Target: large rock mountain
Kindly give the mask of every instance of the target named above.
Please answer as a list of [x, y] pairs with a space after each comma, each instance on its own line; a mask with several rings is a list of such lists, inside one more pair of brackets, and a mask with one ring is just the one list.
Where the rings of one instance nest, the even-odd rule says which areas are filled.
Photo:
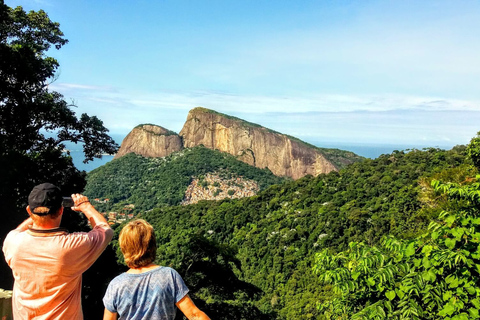
[[148, 157], [162, 157], [179, 150], [202, 145], [208, 148], [226, 152], [235, 156], [242, 161], [256, 167], [270, 169], [276, 176], [285, 176], [297, 179], [309, 174], [316, 175], [336, 170], [361, 158], [353, 153], [336, 149], [322, 149], [308, 144], [297, 139], [240, 119], [203, 108], [195, 108], [190, 111], [179, 136], [161, 127], [150, 125], [139, 125], [124, 140], [116, 158], [131, 152]]
[[115, 159], [132, 152], [148, 157], [164, 157], [172, 153], [183, 149], [182, 140], [176, 133], [159, 126], [148, 124], [144, 124], [136, 127], [128, 134], [122, 142], [121, 146], [114, 158]]

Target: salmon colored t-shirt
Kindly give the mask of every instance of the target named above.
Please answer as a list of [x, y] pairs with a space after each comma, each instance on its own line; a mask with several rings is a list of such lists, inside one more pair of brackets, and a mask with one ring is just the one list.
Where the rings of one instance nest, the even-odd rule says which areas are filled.
[[49, 319], [57, 319], [80, 320], [84, 318], [81, 306], [81, 295], [82, 273], [88, 269], [100, 255], [113, 237], [113, 231], [107, 224], [99, 223], [89, 233], [69, 233], [61, 229], [51, 230], [46, 232], [32, 229], [22, 232], [15, 230], [11, 231], [5, 239], [3, 246], [5, 258], [13, 273], [14, 279], [14, 284], [12, 300], [13, 314], [15, 320], [34, 319], [38, 320]]

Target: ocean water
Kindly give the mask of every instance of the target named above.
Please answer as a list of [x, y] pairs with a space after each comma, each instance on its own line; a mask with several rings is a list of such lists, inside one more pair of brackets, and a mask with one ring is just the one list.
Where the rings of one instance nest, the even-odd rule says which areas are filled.
[[69, 151], [72, 158], [74, 164], [79, 170], [88, 172], [101, 166], [112, 160], [114, 156], [112, 155], [103, 155], [100, 159], [95, 158], [95, 159], [87, 163], [83, 163], [85, 158], [83, 153], [82, 144], [76, 144], [67, 142], [63, 144], [65, 144], [65, 148]]
[[[330, 148], [335, 148], [343, 150], [351, 151], [363, 157], [374, 159], [383, 154], [389, 154], [396, 150], [422, 149], [425, 148], [432, 147], [444, 149], [451, 149], [453, 146], [437, 146], [415, 145], [397, 145], [375, 144], [356, 144], [324, 142], [308, 142], [319, 147]], [[69, 149], [74, 163], [77, 168], [88, 172], [105, 164], [112, 160], [113, 156], [109, 155], [105, 155], [100, 159], [96, 159], [88, 163], [83, 163], [84, 158], [81, 145], [67, 144], [67, 149]], [[117, 137], [116, 141], [120, 144], [119, 140]]]
[[99, 159], [94, 159], [94, 160], [87, 163], [83, 163], [84, 157], [83, 158], [83, 154], [80, 150], [80, 152], [71, 152], [71, 155], [75, 166], [80, 170], [87, 171], [87, 172], [92, 171], [92, 170], [104, 165], [113, 159], [114, 156], [108, 155], [101, 156], [103, 157]]
[[311, 143], [319, 147], [329, 148], [333, 148], [350, 151], [355, 153], [366, 158], [374, 159], [378, 157], [383, 154], [391, 154], [394, 150], [401, 151], [411, 150], [414, 149], [421, 150], [425, 148], [438, 148], [448, 150], [454, 146], [446, 146], [448, 145], [440, 146], [436, 145], [432, 146], [426, 145], [414, 145], [378, 144], [361, 144], [325, 143], [319, 142], [317, 143]]

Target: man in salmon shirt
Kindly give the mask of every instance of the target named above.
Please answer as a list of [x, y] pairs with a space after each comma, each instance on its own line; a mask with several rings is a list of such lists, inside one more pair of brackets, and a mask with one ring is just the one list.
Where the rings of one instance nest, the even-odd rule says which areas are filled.
[[80, 194], [71, 194], [74, 202], [73, 210], [82, 212], [89, 220], [93, 228], [90, 232], [69, 233], [59, 226], [63, 215], [62, 194], [59, 188], [49, 182], [34, 187], [29, 196], [27, 210], [30, 217], [7, 235], [3, 245], [3, 251], [7, 262], [13, 272], [14, 282], [12, 301], [13, 315], [15, 320], [32, 319], [66, 319], [71, 320], [84, 319], [81, 304], [82, 273], [88, 269], [102, 253], [113, 237], [113, 232], [105, 219], [90, 203], [87, 197]]

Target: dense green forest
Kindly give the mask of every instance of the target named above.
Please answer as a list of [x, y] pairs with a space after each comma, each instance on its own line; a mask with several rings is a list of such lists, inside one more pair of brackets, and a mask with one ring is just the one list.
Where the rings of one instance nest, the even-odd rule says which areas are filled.
[[271, 170], [255, 168], [240, 161], [228, 154], [206, 148], [202, 146], [183, 150], [162, 158], [147, 158], [131, 153], [110, 162], [90, 172], [87, 177], [87, 185], [84, 193], [91, 198], [109, 199], [108, 203], [96, 205], [99, 210], [104, 211], [120, 208], [127, 204], [135, 204], [135, 212], [149, 210], [158, 206], [177, 205], [183, 200], [187, 187], [193, 178], [215, 172], [227, 179], [234, 177], [241, 177], [253, 180], [257, 182], [261, 190], [273, 184], [278, 184], [286, 179], [272, 175]]
[[314, 177], [308, 176], [295, 181], [287, 181], [270, 187], [253, 197], [236, 200], [206, 201], [187, 206], [166, 206], [139, 214], [155, 226], [158, 239], [158, 263], [177, 268], [192, 288], [192, 295], [204, 309], [219, 318], [244, 319], [258, 318], [271, 319], [304, 319], [323, 318], [324, 311], [318, 309], [319, 304], [326, 303], [334, 296], [334, 287], [313, 271], [316, 253], [333, 254], [347, 250], [350, 242], [361, 242], [368, 246], [380, 245], [383, 236], [391, 235], [401, 239], [411, 239], [426, 232], [431, 221], [438, 217], [442, 209], [437, 203], [445, 200], [437, 195], [430, 182], [435, 179], [454, 182], [461, 182], [476, 174], [476, 169], [467, 157], [465, 146], [458, 146], [448, 151], [435, 149], [399, 151], [353, 164], [340, 171]]
[[391, 235], [384, 238], [378, 246], [369, 246], [362, 242], [351, 242], [348, 250], [334, 255], [326, 249], [316, 255], [316, 263], [315, 268], [323, 283], [333, 285], [332, 295], [321, 303], [320, 308], [326, 318], [341, 319], [479, 319], [480, 291], [477, 283], [480, 278], [480, 219], [479, 215], [480, 201], [480, 175], [477, 175], [472, 184], [442, 183], [436, 179], [431, 183], [438, 195], [448, 198], [448, 201], [440, 206], [444, 209], [437, 219], [431, 222], [427, 231], [414, 239], [399, 239]]
[[364, 242], [350, 242], [348, 250], [335, 254], [327, 248], [316, 254], [316, 259], [314, 269], [318, 274], [323, 285], [332, 285], [331, 295], [319, 304], [324, 319], [452, 319], [463, 320], [480, 318], [480, 290], [479, 286], [480, 270], [480, 175], [470, 176], [473, 170], [476, 174], [480, 168], [480, 132], [471, 141], [466, 150], [468, 156], [476, 168], [461, 167], [444, 171], [431, 181], [433, 192], [424, 192], [423, 200], [428, 207], [441, 210], [440, 214], [432, 219], [426, 231], [414, 238], [401, 239], [390, 234], [384, 237], [381, 242], [375, 245], [368, 245]]

